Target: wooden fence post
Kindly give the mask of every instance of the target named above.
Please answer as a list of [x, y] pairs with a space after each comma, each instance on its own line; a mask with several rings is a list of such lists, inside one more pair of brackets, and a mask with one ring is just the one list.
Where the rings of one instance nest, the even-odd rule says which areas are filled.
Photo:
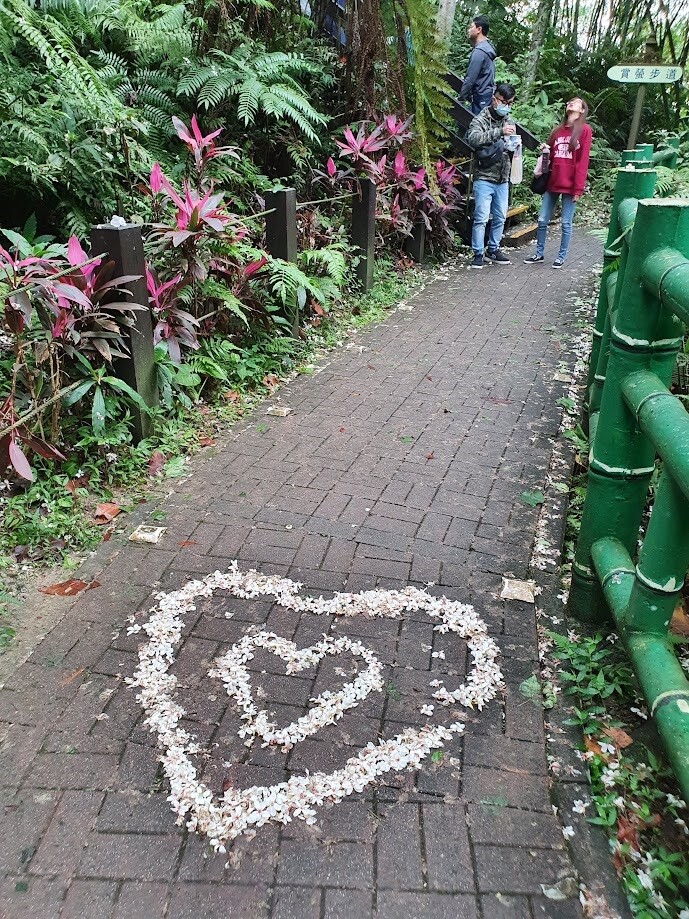
[[356, 275], [365, 293], [369, 291], [373, 283], [375, 238], [376, 186], [369, 178], [359, 180], [360, 194], [354, 194], [352, 206], [351, 238], [353, 246], [359, 249], [360, 259], [356, 269]]
[[[291, 188], [268, 191], [265, 194], [265, 207], [272, 212], [266, 215], [266, 248], [272, 257], [295, 263], [297, 259], [296, 195], [296, 190]], [[292, 333], [296, 338], [299, 328], [299, 305], [296, 301], [292, 306], [293, 311], [291, 318]]]
[[412, 228], [412, 235], [406, 238], [405, 243], [405, 251], [415, 263], [420, 264], [424, 262], [425, 256], [425, 240], [426, 226], [423, 221], [417, 221]]
[[[150, 408], [158, 405], [158, 395], [154, 355], [152, 322], [145, 277], [145, 261], [141, 229], [135, 225], [114, 226], [110, 224], [102, 224], [91, 227], [91, 249], [94, 254], [107, 253], [105, 260], [114, 262], [113, 278], [136, 275], [137, 279], [122, 285], [121, 291], [114, 292], [110, 302], [130, 302], [147, 308], [133, 311], [134, 325], [125, 331], [131, 358], [114, 361], [115, 374], [135, 390]], [[134, 404], [132, 410], [134, 441], [138, 442], [149, 434], [151, 425], [150, 417]]]

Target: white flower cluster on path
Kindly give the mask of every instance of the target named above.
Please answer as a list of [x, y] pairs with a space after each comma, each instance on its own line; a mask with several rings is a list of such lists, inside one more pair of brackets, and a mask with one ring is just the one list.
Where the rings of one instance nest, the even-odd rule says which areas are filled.
[[[417, 767], [431, 751], [465, 730], [459, 720], [446, 727], [428, 723], [419, 729], [408, 728], [392, 739], [370, 742], [341, 768], [327, 774], [318, 772], [291, 776], [288, 781], [271, 786], [255, 786], [246, 789], [228, 788], [217, 798], [199, 778], [190, 757], [201, 750], [195, 738], [178, 724], [185, 716], [184, 708], [174, 697], [178, 679], [168, 671], [174, 662], [186, 615], [195, 609], [195, 600], [223, 590], [240, 599], [268, 597], [287, 609], [321, 615], [399, 618], [407, 611], [424, 611], [437, 622], [436, 631], [453, 632], [466, 641], [473, 663], [465, 683], [452, 693], [436, 678], [434, 698], [442, 704], [481, 708], [495, 696], [502, 683], [497, 647], [473, 607], [411, 586], [399, 591], [378, 589], [355, 594], [342, 592], [329, 599], [301, 595], [301, 584], [278, 576], [265, 576], [254, 570], [241, 572], [235, 560], [225, 574], [217, 570], [202, 580], [192, 580], [178, 591], [158, 594], [147, 624], [131, 626], [128, 633], [144, 630], [150, 639], [139, 651], [139, 665], [130, 683], [140, 689], [136, 700], [143, 706], [150, 731], [157, 734], [163, 766], [172, 790], [168, 798], [179, 823], [185, 822], [188, 829], [206, 836], [215, 851], [226, 853], [226, 842], [269, 823], [288, 824], [293, 818], [315, 823], [316, 807], [333, 805], [354, 792], [360, 792], [384, 773]], [[288, 748], [328, 724], [334, 723], [373, 690], [382, 689], [382, 668], [375, 655], [355, 640], [326, 637], [314, 646], [300, 650], [292, 642], [266, 631], [246, 636], [215, 661], [209, 675], [221, 677], [245, 724], [239, 732], [249, 744], [259, 735], [266, 745], [278, 744]], [[285, 661], [290, 674], [318, 663], [325, 656], [347, 652], [364, 660], [368, 667], [337, 693], [322, 692], [307, 715], [279, 730], [254, 703], [247, 664], [257, 647], [278, 655]]]

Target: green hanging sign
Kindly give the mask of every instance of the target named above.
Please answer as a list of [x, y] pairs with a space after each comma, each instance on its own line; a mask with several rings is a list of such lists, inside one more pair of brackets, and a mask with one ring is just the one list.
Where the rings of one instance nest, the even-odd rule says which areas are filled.
[[682, 68], [675, 65], [669, 66], [654, 64], [624, 64], [612, 67], [607, 72], [608, 78], [616, 82], [646, 84], [662, 84], [675, 82], [681, 80], [683, 75]]

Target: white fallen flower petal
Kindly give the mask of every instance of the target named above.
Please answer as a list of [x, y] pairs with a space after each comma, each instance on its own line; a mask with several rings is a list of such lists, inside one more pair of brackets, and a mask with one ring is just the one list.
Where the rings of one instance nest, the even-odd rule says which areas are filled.
[[[168, 798], [180, 824], [185, 824], [188, 830], [206, 836], [213, 851], [226, 853], [226, 843], [242, 834], [249, 836], [266, 823], [288, 824], [293, 818], [315, 823], [316, 807], [333, 805], [351, 793], [360, 792], [386, 772], [416, 767], [433, 751], [464, 730], [464, 723], [457, 721], [448, 728], [428, 724], [420, 729], [408, 728], [392, 739], [370, 743], [335, 772], [292, 775], [287, 781], [271, 786], [238, 789], [230, 787], [218, 798], [199, 779], [190, 757], [201, 750], [196, 739], [178, 725], [187, 713], [173, 698], [178, 680], [168, 671], [174, 662], [186, 615], [194, 610], [197, 597], [211, 597], [216, 590], [226, 590], [235, 597], [249, 599], [267, 596], [284, 608], [318, 615], [399, 618], [406, 611], [422, 610], [466, 642], [472, 663], [465, 683], [450, 693], [438, 679], [435, 697], [445, 704], [482, 709], [503, 684], [496, 645], [472, 607], [410, 586], [400, 590], [370, 590], [358, 594], [342, 593], [328, 599], [300, 595], [301, 584], [278, 576], [265, 576], [254, 570], [241, 573], [235, 560], [224, 574], [218, 571], [168, 594], [158, 593], [149, 621], [141, 627], [150, 639], [139, 651], [139, 666], [129, 683], [139, 689], [137, 700], [146, 712], [145, 724], [157, 735], [164, 771], [171, 786]], [[220, 678], [237, 704], [244, 724], [238, 733], [249, 747], [258, 734], [267, 746], [277, 744], [285, 751], [328, 724], [333, 724], [374, 690], [382, 689], [382, 667], [376, 656], [359, 641], [325, 635], [320, 643], [299, 650], [294, 643], [271, 632], [261, 631], [247, 634], [215, 662], [209, 674]], [[348, 653], [369, 665], [336, 693], [323, 691], [307, 714], [280, 730], [254, 702], [249, 671], [245, 666], [259, 647], [283, 658], [290, 674], [317, 664], [326, 655]], [[434, 654], [443, 660], [444, 651]]]

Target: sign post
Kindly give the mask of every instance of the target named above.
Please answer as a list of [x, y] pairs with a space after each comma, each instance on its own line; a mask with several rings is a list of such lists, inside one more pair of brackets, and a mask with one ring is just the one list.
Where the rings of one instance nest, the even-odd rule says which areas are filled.
[[608, 78], [616, 82], [638, 84], [637, 96], [627, 144], [627, 148], [631, 150], [635, 147], [641, 119], [646, 89], [646, 85], [668, 84], [682, 79], [682, 68], [675, 65], [661, 65], [653, 62], [657, 49], [656, 37], [652, 34], [646, 42], [645, 63], [624, 64], [611, 67], [607, 72]]

